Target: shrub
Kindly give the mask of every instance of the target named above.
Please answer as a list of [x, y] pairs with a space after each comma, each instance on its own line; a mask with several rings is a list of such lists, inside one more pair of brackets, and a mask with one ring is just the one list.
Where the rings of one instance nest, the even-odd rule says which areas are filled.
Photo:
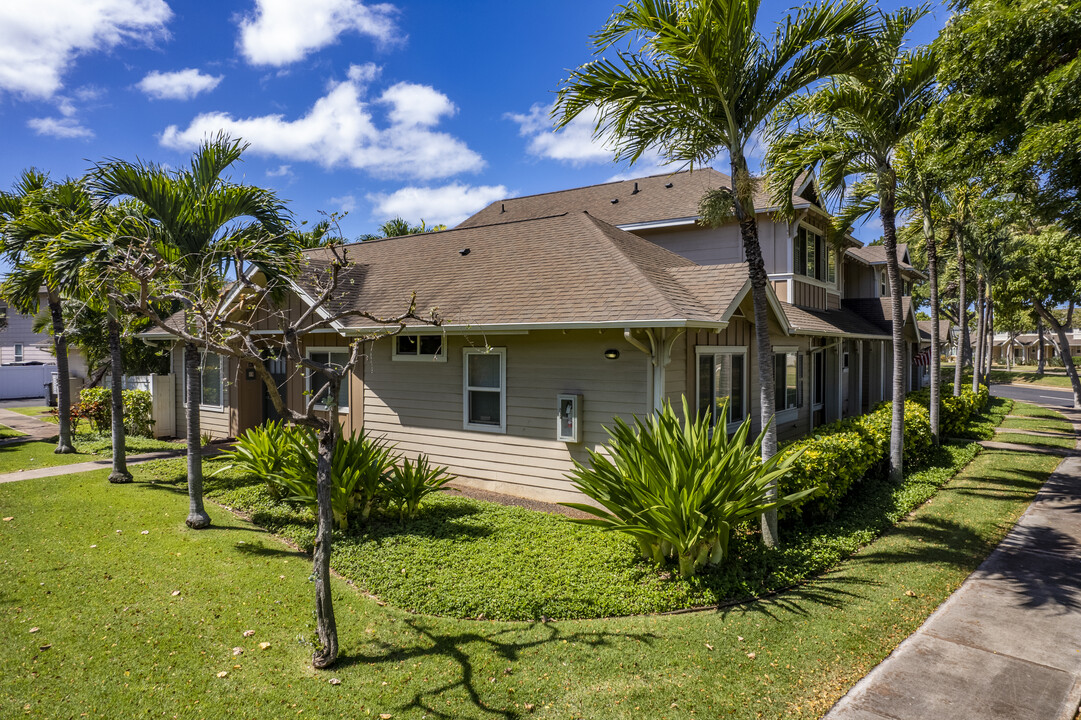
[[[813, 492], [812, 488], [771, 502], [767, 497], [771, 482], [784, 476], [795, 458], [783, 458], [778, 455], [764, 462], [760, 461], [761, 436], [749, 443], [750, 419], [746, 419], [731, 437], [722, 431], [713, 432], [708, 416], [692, 417], [684, 397], [682, 422], [667, 401], [662, 411], [643, 420], [635, 417], [633, 428], [617, 417], [614, 428], [608, 430], [611, 441], [602, 451], [588, 450], [590, 466], [576, 462], [572, 477], [577, 488], [605, 508], [579, 503], [562, 503], [596, 517], [575, 521], [625, 533], [634, 538], [643, 557], [659, 564], [672, 555], [678, 559], [680, 576], [687, 578], [705, 564], [720, 564], [726, 554], [731, 528], [742, 521], [799, 500]], [[729, 408], [723, 404], [716, 427], [726, 428]]]
[[[963, 433], [974, 415], [986, 408], [990, 398], [988, 389], [986, 385], [981, 385], [978, 393], [973, 393], [970, 388], [963, 388], [960, 395], [955, 397], [950, 393], [943, 393], [940, 398], [940, 437], [957, 437]], [[907, 395], [909, 399], [919, 403], [928, 409], [930, 405], [930, 389], [924, 389]]]
[[416, 517], [422, 499], [432, 493], [436, 492], [453, 479], [445, 467], [431, 466], [426, 455], [420, 455], [415, 463], [406, 458], [400, 466], [394, 467], [386, 483], [386, 489], [390, 502], [394, 504], [402, 521]]
[[780, 479], [779, 491], [783, 496], [811, 488], [818, 488], [816, 492], [802, 501], [788, 506], [782, 510], [782, 515], [797, 515], [805, 512], [818, 517], [831, 518], [840, 510], [842, 500], [853, 484], [865, 476], [884, 456], [880, 445], [862, 425], [851, 420], [846, 420], [818, 428], [814, 436], [801, 439], [786, 446], [781, 452], [782, 457], [795, 456], [789, 472]]
[[238, 437], [233, 449], [222, 454], [229, 464], [216, 471], [215, 475], [236, 467], [264, 481], [272, 498], [277, 501], [283, 497], [283, 487], [279, 476], [282, 470], [285, 453], [290, 446], [285, 436], [296, 430], [286, 425], [284, 421], [278, 421], [251, 428]]
[[[73, 406], [73, 415], [89, 421], [94, 432], [103, 434], [111, 432], [111, 409], [112, 397], [110, 388], [95, 387], [83, 389], [80, 393], [80, 402]], [[125, 432], [132, 435], [152, 437], [154, 423], [152, 414], [153, 400], [151, 393], [143, 390], [122, 390], [122, 399], [124, 410]]]
[[[335, 526], [347, 529], [349, 515], [359, 506], [361, 520], [367, 520], [372, 509], [382, 499], [384, 483], [398, 458], [393, 452], [393, 448], [384, 441], [375, 439], [363, 431], [358, 435], [355, 431], [347, 438], [342, 436], [337, 443], [331, 469], [331, 502]], [[318, 442], [315, 432], [309, 428], [295, 428], [284, 435], [286, 450], [278, 477], [287, 500], [303, 503], [314, 510], [317, 506], [316, 479], [318, 456]]]

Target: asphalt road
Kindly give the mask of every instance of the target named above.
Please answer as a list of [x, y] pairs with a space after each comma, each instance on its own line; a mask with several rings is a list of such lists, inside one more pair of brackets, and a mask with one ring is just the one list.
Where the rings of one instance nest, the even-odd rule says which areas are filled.
[[1073, 396], [1071, 390], [1064, 388], [993, 384], [990, 390], [992, 396], [1008, 398], [1025, 402], [1056, 407], [1073, 408]]

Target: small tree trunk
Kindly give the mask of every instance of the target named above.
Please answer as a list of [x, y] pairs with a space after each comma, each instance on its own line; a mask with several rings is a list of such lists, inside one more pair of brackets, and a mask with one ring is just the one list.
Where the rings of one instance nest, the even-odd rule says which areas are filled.
[[123, 362], [120, 338], [120, 326], [114, 305], [110, 303], [108, 322], [109, 345], [111, 358], [111, 373], [112, 387], [111, 394], [112, 470], [108, 478], [110, 483], [129, 483], [133, 478], [127, 468], [126, 461], [124, 415], [122, 390]]
[[1065, 331], [1065, 327], [1056, 320], [1053, 314], [1048, 311], [1041, 302], [1037, 301], [1033, 304], [1037, 312], [1048, 324], [1051, 329], [1058, 337], [1060, 347], [1068, 349], [1061, 353], [1065, 369], [1070, 380], [1074, 398], [1074, 408], [1081, 410], [1081, 379], [1073, 362], [1072, 353], [1068, 350], [1069, 344]]
[[985, 301], [987, 310], [988, 320], [987, 319], [988, 328], [986, 341], [987, 345], [985, 353], [986, 361], [986, 370], [984, 374], [984, 385], [991, 386], [990, 375], [993, 364], [994, 336], [994, 325], [995, 315], [993, 301], [992, 290], [989, 282], [987, 288], [987, 297]]
[[[761, 429], [764, 434], [761, 453], [764, 460], [771, 457], [777, 453], [777, 434], [774, 419], [776, 409], [774, 396], [775, 386], [773, 349], [768, 326], [768, 296], [767, 292], [768, 276], [766, 272], [757, 230], [757, 223], [751, 188], [752, 180], [745, 158], [733, 153], [731, 159], [734, 205], [739, 224], [751, 284], [758, 374]], [[776, 510], [769, 510], [761, 516], [761, 529], [763, 541], [767, 547], [774, 547], [779, 541]], [[777, 497], [777, 483], [772, 481], [766, 497], [770, 502]]]
[[958, 307], [959, 329], [958, 350], [955, 362], [953, 393], [954, 397], [959, 397], [961, 393], [961, 387], [965, 354], [969, 342], [968, 337], [968, 327], [966, 287], [966, 269], [963, 236], [963, 231], [959, 230], [956, 233], [958, 276]]
[[902, 291], [897, 252], [895, 218], [896, 177], [891, 168], [880, 169], [880, 215], [883, 225], [883, 238], [886, 251], [887, 274], [890, 287], [893, 355], [892, 382], [893, 389], [889, 468], [889, 479], [894, 483], [902, 480], [904, 440], [904, 410], [905, 390], [904, 383], [905, 361], [905, 343], [903, 333]]
[[1037, 374], [1042, 375], [1045, 371], [1045, 346], [1044, 329], [1042, 317], [1037, 314], [1037, 333], [1038, 337], [1037, 356]]
[[189, 514], [185, 522], [187, 526], [193, 529], [200, 529], [210, 526], [211, 520], [204, 508], [203, 497], [202, 453], [200, 427], [200, 404], [202, 396], [200, 350], [193, 345], [187, 344], [184, 348], [184, 357], [187, 405], [186, 412], [187, 429], [186, 433], [189, 504]]
[[58, 386], [58, 444], [54, 452], [58, 454], [67, 454], [76, 452], [71, 439], [71, 400], [67, 344], [60, 295], [50, 288], [48, 292], [48, 301], [53, 328], [54, 346], [57, 366]]
[[940, 333], [939, 329], [940, 309], [938, 286], [937, 245], [929, 207], [925, 206], [923, 210], [923, 229], [927, 253], [930, 297], [931, 331], [931, 355], [930, 362], [931, 368], [930, 391], [930, 422], [933, 441], [936, 446], [940, 441], [940, 404], [941, 388]]
[[328, 423], [319, 433], [317, 468], [317, 501], [318, 523], [313, 556], [313, 576], [315, 581], [317, 630], [319, 645], [313, 654], [312, 663], [316, 669], [329, 667], [337, 660], [338, 646], [336, 623], [333, 606], [330, 567], [332, 544], [333, 514], [331, 501], [332, 485], [332, 464], [338, 438], [338, 394], [342, 376], [336, 375], [328, 378], [330, 386], [326, 402], [329, 409]]
[[982, 351], [984, 345], [985, 319], [984, 296], [984, 277], [981, 273], [977, 273], [976, 304], [977, 326], [975, 338], [975, 354], [973, 366], [972, 391], [978, 393], [983, 363]]

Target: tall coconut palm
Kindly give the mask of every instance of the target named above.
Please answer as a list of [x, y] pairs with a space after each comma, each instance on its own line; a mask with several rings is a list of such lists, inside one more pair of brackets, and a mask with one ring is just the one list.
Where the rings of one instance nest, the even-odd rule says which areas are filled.
[[67, 342], [63, 313], [61, 289], [51, 277], [51, 266], [56, 243], [65, 230], [92, 214], [91, 199], [79, 182], [71, 180], [54, 184], [41, 172], [32, 169], [24, 172], [11, 193], [0, 193], [0, 218], [3, 222], [1, 251], [12, 264], [12, 269], [5, 280], [0, 292], [13, 306], [25, 313], [37, 313], [44, 288], [51, 319], [58, 378], [58, 443], [55, 452], [61, 454], [76, 452], [71, 437], [71, 404]]
[[819, 168], [819, 186], [829, 195], [844, 195], [847, 177], [858, 176], [874, 183], [878, 212], [882, 223], [891, 303], [893, 355], [892, 382], [893, 406], [890, 447], [889, 478], [899, 482], [903, 467], [903, 448], [905, 345], [903, 334], [902, 287], [896, 249], [897, 170], [894, 165], [894, 155], [905, 139], [918, 131], [935, 98], [936, 59], [929, 48], [906, 50], [905, 39], [913, 25], [927, 12], [923, 8], [882, 15], [882, 21], [873, 38], [873, 51], [858, 74], [838, 77], [813, 92], [785, 103], [771, 121], [767, 163], [774, 200], [789, 213], [792, 207], [791, 186], [809, 168]]
[[[808, 86], [857, 67], [860, 61], [858, 40], [865, 32], [869, 14], [862, 2], [827, 2], [805, 7], [781, 23], [772, 37], [763, 36], [757, 29], [760, 0], [632, 0], [616, 10], [602, 30], [593, 37], [594, 52], [601, 57], [574, 70], [561, 86], [553, 112], [558, 127], [564, 127], [581, 114], [595, 118], [595, 136], [614, 144], [616, 160], [638, 161], [646, 151], [657, 151], [667, 161], [688, 166], [707, 164], [720, 154], [728, 153], [732, 186], [706, 195], [704, 219], [738, 219], [752, 287], [762, 427], [766, 431], [761, 452], [766, 459], [776, 453], [773, 351], [767, 328], [767, 275], [759, 243], [754, 194], [756, 181], [749, 172], [747, 146], [777, 106]], [[763, 541], [772, 546], [777, 539], [775, 510], [762, 518]], [[631, 40], [633, 48], [603, 57], [616, 43]]]
[[[91, 175], [91, 184], [103, 201], [130, 197], [146, 220], [145, 239], [148, 249], [162, 260], [162, 281], [173, 284], [173, 295], [190, 300], [221, 294], [235, 250], [252, 242], [253, 238], [266, 233], [283, 238], [288, 231], [288, 211], [272, 192], [255, 187], [233, 183], [222, 176], [239, 158], [248, 145], [221, 134], [203, 144], [194, 154], [189, 167], [171, 171], [154, 164], [113, 159], [99, 164]], [[192, 528], [206, 528], [211, 522], [203, 506], [202, 489], [203, 480], [199, 410], [202, 399], [202, 352], [193, 344], [184, 345], [189, 513], [185, 523]], [[194, 328], [197, 318], [188, 310], [183, 321]]]

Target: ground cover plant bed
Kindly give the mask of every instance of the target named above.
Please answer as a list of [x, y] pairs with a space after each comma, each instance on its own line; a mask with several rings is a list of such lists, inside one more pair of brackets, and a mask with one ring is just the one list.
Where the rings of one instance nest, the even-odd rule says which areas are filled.
[[505, 623], [416, 616], [368, 598], [338, 578], [333, 581], [342, 644], [340, 664], [328, 672], [310, 668], [312, 621], [310, 560], [260, 529], [210, 505], [216, 527], [198, 532], [184, 527], [188, 499], [180, 487], [147, 481], [178, 473], [181, 461], [162, 461], [132, 467], [137, 483], [110, 487], [107, 470], [0, 485], [0, 539], [0, 715], [37, 718], [68, 717], [319, 717], [468, 718], [817, 717], [912, 631], [966, 578], [1018, 518], [1059, 459], [1035, 453], [985, 450], [937, 494], [894, 528], [820, 578], [780, 595], [718, 611], [601, 620]]
[[[590, 618], [663, 612], [742, 601], [787, 588], [825, 571], [885, 531], [926, 500], [977, 454], [978, 443], [948, 443], [931, 453], [928, 464], [907, 470], [902, 484], [893, 486], [880, 473], [855, 484], [833, 520], [805, 524], [799, 518], [781, 523], [783, 544], [774, 550], [763, 547], [752, 523], [733, 532], [729, 560], [692, 578], [680, 579], [675, 564], [659, 569], [641, 559], [632, 541], [622, 534], [579, 525], [562, 516], [444, 494], [425, 502], [417, 519], [404, 525], [395, 516], [375, 513], [370, 523], [335, 532], [333, 568], [361, 588], [400, 608], [419, 613], [452, 617], [515, 620]], [[206, 497], [250, 516], [256, 523], [309, 552], [314, 538], [314, 522], [308, 511], [293, 504], [273, 500], [260, 479], [231, 470], [206, 479]], [[1008, 412], [1013, 401], [996, 399], [976, 423], [994, 425]], [[180, 487], [185, 481], [182, 467], [156, 475], [156, 481]], [[213, 475], [221, 460], [206, 461], [207, 475]]]
[[[51, 467], [111, 458], [111, 439], [108, 435], [80, 434], [73, 437], [73, 442], [78, 452], [71, 454], [55, 454], [56, 440], [36, 441], [6, 445], [0, 448], [0, 474], [15, 472], [44, 467]], [[131, 454], [168, 450], [182, 452], [185, 446], [173, 442], [133, 436], [127, 436], [125, 444], [127, 452]]]

